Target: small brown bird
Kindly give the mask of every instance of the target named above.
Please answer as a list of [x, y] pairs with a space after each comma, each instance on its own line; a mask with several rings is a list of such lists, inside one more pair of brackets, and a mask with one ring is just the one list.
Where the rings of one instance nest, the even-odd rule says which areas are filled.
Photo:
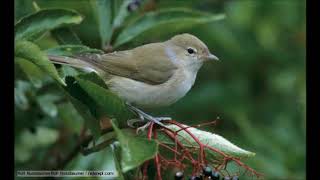
[[[164, 42], [153, 43], [140, 46], [133, 49], [100, 55], [98, 54], [77, 56], [72, 58], [68, 57], [53, 56], [49, 56], [49, 59], [56, 63], [62, 64], [66, 64], [71, 66], [80, 68], [91, 69], [101, 76], [112, 92], [116, 93], [120, 97], [125, 100], [130, 108], [139, 115], [141, 121], [150, 120], [144, 127], [147, 127], [151, 121], [156, 123], [162, 125], [161, 120], [168, 120], [171, 118], [165, 117], [153, 117], [137, 108], [153, 108], [171, 105], [184, 96], [191, 88], [195, 81], [198, 71], [204, 62], [211, 60], [219, 60], [216, 56], [210, 53], [209, 49], [203, 42], [193, 35], [185, 33], [175, 36]], [[129, 121], [130, 125], [137, 121]]]

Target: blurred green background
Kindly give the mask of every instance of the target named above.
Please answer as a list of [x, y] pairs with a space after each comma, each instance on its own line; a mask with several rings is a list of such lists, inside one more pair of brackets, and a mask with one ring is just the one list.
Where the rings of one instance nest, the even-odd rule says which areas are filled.
[[[181, 122], [191, 125], [214, 120], [219, 116], [219, 123], [213, 127], [202, 128], [221, 135], [243, 148], [255, 152], [256, 156], [245, 161], [250, 166], [266, 175], [266, 179], [305, 179], [306, 105], [306, 78], [305, 74], [306, 38], [306, 32], [305, 1], [293, 0], [252, 1], [208, 0], [197, 1], [193, 0], [160, 0], [149, 3], [150, 9], [161, 9], [175, 7], [185, 7], [211, 13], [226, 13], [226, 18], [220, 21], [194, 26], [181, 32], [177, 32], [167, 27], [161, 27], [151, 33], [140, 36], [118, 49], [128, 49], [149, 42], [162, 41], [178, 33], [187, 32], [195, 35], [205, 42], [213, 54], [217, 55], [222, 61], [204, 65], [198, 74], [196, 83], [190, 92], [181, 100], [170, 107], [157, 110], [152, 114], [169, 115]], [[41, 169], [48, 168], [61, 159], [74, 145], [82, 126], [82, 120], [73, 108], [70, 103], [65, 101], [59, 89], [52, 84], [52, 80], [48, 77], [44, 80], [42, 87], [32, 87], [30, 83], [16, 75], [15, 88], [15, 159], [16, 169]], [[56, 7], [75, 9], [85, 17], [84, 21], [74, 29], [84, 44], [90, 47], [101, 48], [91, 8], [86, 0], [54, 1], [36, 1], [41, 8]], [[114, 165], [111, 159], [106, 158], [109, 149], [84, 157], [80, 155], [69, 163], [66, 168], [73, 169], [107, 169]], [[15, 21], [27, 14], [35, 11], [32, 5], [32, 1], [24, 0], [15, 0]], [[54, 46], [58, 43], [48, 34], [36, 43], [43, 49]], [[70, 68], [64, 68], [62, 73], [77, 73]]]

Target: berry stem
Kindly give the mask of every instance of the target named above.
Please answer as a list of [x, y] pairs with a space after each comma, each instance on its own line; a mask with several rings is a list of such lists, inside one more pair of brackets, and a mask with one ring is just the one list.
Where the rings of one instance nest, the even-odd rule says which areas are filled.
[[[162, 180], [161, 173], [160, 163], [159, 159], [159, 155], [158, 153], [155, 157], [155, 164], [157, 171], [157, 180]], [[157, 138], [157, 131], [155, 130], [153, 131], [154, 137], [156, 140]]]

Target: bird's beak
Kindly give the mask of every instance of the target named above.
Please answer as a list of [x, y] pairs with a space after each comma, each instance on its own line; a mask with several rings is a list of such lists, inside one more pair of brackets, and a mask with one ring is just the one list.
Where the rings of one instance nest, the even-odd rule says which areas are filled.
[[209, 60], [214, 60], [219, 61], [219, 58], [214, 55], [210, 53], [209, 54], [206, 58]]

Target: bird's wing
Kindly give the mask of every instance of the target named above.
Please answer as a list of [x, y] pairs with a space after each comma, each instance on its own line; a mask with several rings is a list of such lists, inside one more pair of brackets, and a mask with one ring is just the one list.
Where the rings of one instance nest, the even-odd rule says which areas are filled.
[[174, 61], [169, 58], [161, 44], [155, 43], [154, 44], [150, 44], [133, 49], [129, 51], [123, 51], [115, 52], [107, 54], [92, 56], [91, 58], [85, 57], [87, 61], [103, 71], [113, 75], [125, 77], [139, 81], [154, 85], [163, 83], [167, 81], [173, 74], [178, 67], [174, 64]]

